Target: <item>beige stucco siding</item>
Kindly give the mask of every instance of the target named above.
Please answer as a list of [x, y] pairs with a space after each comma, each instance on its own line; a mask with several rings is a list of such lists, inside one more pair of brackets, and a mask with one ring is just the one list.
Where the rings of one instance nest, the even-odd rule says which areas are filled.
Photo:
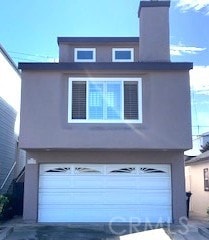
[[186, 179], [186, 183], [187, 189], [191, 191], [192, 194], [191, 199], [191, 206], [190, 210], [191, 210], [193, 214], [203, 216], [207, 216], [207, 215], [206, 211], [209, 206], [209, 191], [204, 191], [204, 178], [203, 171], [205, 168], [209, 168], [209, 162], [201, 162], [203, 163], [191, 164], [192, 165], [186, 167], [186, 173], [187, 171]]

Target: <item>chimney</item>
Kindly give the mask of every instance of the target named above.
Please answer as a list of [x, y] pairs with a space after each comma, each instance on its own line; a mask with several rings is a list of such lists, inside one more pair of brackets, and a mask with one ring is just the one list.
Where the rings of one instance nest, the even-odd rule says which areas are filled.
[[165, 1], [161, 0], [157, 1], [151, 0], [153, 1], [141, 1], [139, 7], [138, 16], [140, 19], [140, 23], [139, 58], [139, 62], [170, 62], [170, 52], [169, 29], [169, 13], [170, 1]]

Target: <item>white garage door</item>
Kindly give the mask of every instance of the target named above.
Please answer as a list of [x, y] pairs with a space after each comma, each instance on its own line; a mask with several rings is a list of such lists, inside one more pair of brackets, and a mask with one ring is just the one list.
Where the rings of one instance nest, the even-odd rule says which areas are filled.
[[111, 164], [107, 165], [101, 164], [40, 164], [39, 197], [38, 222], [42, 222], [171, 222], [171, 180], [170, 165], [158, 164]]

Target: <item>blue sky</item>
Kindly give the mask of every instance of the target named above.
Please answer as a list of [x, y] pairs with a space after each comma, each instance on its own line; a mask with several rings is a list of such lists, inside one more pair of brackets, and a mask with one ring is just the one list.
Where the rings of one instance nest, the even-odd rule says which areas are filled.
[[[57, 36], [138, 36], [139, 32], [138, 8], [140, 0], [37, 0], [33, 1], [29, 0], [8, 0], [0, 2], [0, 7], [1, 11], [0, 18], [0, 42], [15, 62], [36, 61], [57, 61], [58, 55]], [[197, 135], [209, 131], [209, 26], [209, 0], [176, 0], [171, 1], [170, 16], [170, 29], [171, 61], [185, 61], [194, 63], [194, 69], [190, 72], [191, 82], [192, 117], [193, 135]]]

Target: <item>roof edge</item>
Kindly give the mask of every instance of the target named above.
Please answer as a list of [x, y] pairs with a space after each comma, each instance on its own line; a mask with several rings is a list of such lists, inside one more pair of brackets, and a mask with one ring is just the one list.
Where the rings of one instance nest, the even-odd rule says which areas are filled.
[[137, 42], [139, 41], [139, 37], [58, 37], [57, 40], [58, 46], [61, 43], [98, 43], [96, 44], [101, 43], [107, 42], [105, 43], [120, 42]]
[[189, 62], [132, 62], [122, 63], [110, 62], [88, 63], [77, 63], [71, 62], [73, 63], [65, 62], [60, 62], [58, 63], [20, 63], [18, 64], [18, 68], [23, 70], [38, 71], [74, 71], [72, 70], [81, 71], [87, 71], [85, 70], [94, 71], [99, 71], [103, 70], [106, 71], [110, 70], [117, 71], [128, 71], [126, 70], [138, 71], [142, 70], [143, 71], [172, 71], [189, 70], [193, 68], [193, 63]]
[[200, 155], [197, 156], [192, 158], [184, 163], [187, 165], [194, 164], [198, 164], [200, 162], [209, 161], [209, 150], [205, 152], [200, 154]]
[[6, 58], [10, 64], [18, 74], [19, 75], [20, 75], [20, 71], [19, 71], [17, 66], [9, 55], [1, 44], [0, 45], [0, 50], [1, 52]]

